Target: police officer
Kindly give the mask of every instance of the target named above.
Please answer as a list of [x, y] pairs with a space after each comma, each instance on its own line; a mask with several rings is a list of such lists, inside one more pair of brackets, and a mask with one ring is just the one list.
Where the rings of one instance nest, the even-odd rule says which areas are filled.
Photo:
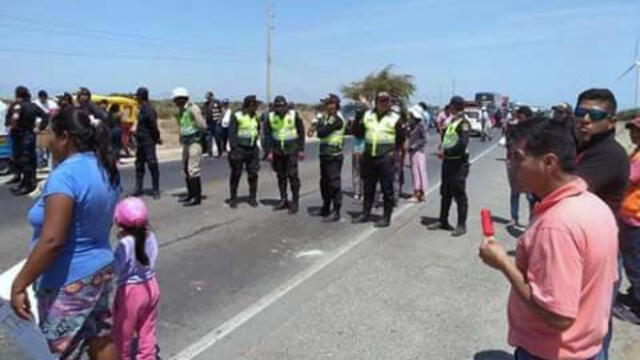
[[362, 174], [364, 181], [364, 197], [362, 214], [354, 220], [354, 223], [364, 223], [370, 221], [377, 183], [381, 183], [384, 202], [384, 215], [374, 226], [379, 227], [386, 227], [390, 225], [394, 202], [394, 177], [395, 173], [394, 160], [394, 151], [397, 145], [403, 142], [405, 137], [403, 133], [403, 123], [399, 114], [391, 110], [391, 95], [387, 92], [380, 92], [376, 97], [375, 109], [358, 114], [352, 128], [354, 136], [365, 139], [365, 151], [362, 166]]
[[[439, 222], [429, 226], [429, 230], [441, 230], [453, 231], [451, 236], [458, 237], [466, 234], [466, 223], [468, 208], [468, 200], [466, 192], [466, 180], [469, 173], [469, 165], [467, 148], [470, 135], [470, 124], [464, 113], [464, 99], [458, 96], [453, 96], [449, 104], [452, 118], [443, 135], [442, 142], [438, 155], [443, 161], [442, 166], [441, 205]], [[452, 199], [456, 201], [458, 213], [458, 223], [455, 229], [451, 226], [448, 220]]]
[[15, 102], [10, 106], [6, 116], [6, 122], [9, 126], [10, 130], [10, 135], [13, 142], [12, 154], [13, 152], [15, 175], [11, 182], [16, 183], [20, 182], [18, 186], [11, 189], [12, 193], [16, 196], [20, 196], [28, 194], [34, 191], [37, 186], [36, 173], [37, 165], [36, 142], [36, 135], [34, 131], [36, 125], [36, 121], [39, 117], [41, 120], [38, 130], [43, 130], [47, 127], [49, 120], [48, 114], [35, 104], [31, 102], [31, 95], [28, 89], [23, 86], [18, 86], [15, 91]]
[[84, 110], [90, 115], [92, 122], [103, 122], [107, 121], [108, 117], [108, 113], [103, 109], [91, 102], [92, 95], [90, 90], [85, 87], [80, 87], [77, 96], [77, 105]]
[[157, 123], [157, 114], [155, 110], [149, 102], [149, 93], [148, 89], [144, 87], [139, 87], [136, 92], [136, 99], [140, 106], [138, 116], [135, 135], [137, 143], [135, 169], [136, 167], [136, 180], [134, 196], [141, 196], [143, 193], [143, 187], [145, 171], [145, 165], [148, 167], [151, 174], [153, 188], [152, 195], [155, 200], [160, 199], [159, 178], [160, 180], [159, 168], [156, 151], [156, 145], [163, 144], [160, 135]]
[[229, 124], [229, 141], [230, 147], [229, 162], [231, 170], [230, 181], [230, 197], [229, 204], [231, 208], [237, 208], [237, 190], [241, 178], [243, 167], [246, 167], [248, 176], [249, 192], [249, 205], [254, 208], [258, 206], [257, 197], [258, 179], [258, 175], [260, 159], [258, 144], [260, 131], [260, 122], [258, 118], [257, 110], [259, 103], [255, 95], [249, 95], [244, 98], [242, 110], [232, 113]]
[[[286, 98], [283, 96], [277, 96], [274, 100], [274, 111], [269, 113], [269, 118], [266, 124], [265, 135], [268, 140], [267, 144], [268, 150], [268, 159], [272, 164], [273, 168], [277, 174], [278, 183], [280, 194], [280, 202], [274, 207], [274, 211], [288, 209], [290, 214], [298, 213], [299, 203], [300, 180], [298, 173], [298, 161], [304, 160], [305, 136], [305, 131], [303, 122], [299, 114], [294, 110], [289, 110]], [[292, 202], [288, 202], [287, 187], [287, 181], [289, 182], [292, 194]]]
[[[346, 122], [339, 111], [340, 107], [340, 98], [334, 94], [331, 94], [325, 99], [326, 113], [320, 116], [315, 126], [315, 129], [320, 140], [320, 186], [323, 203], [320, 213], [321, 217], [327, 217], [332, 214], [333, 215], [327, 220], [335, 222], [340, 220], [340, 213], [342, 201], [341, 178], [341, 174], [344, 157], [343, 152], [344, 137], [346, 126]], [[331, 208], [333, 202], [333, 213]]]
[[196, 206], [201, 204], [202, 196], [202, 190], [200, 174], [203, 149], [201, 140], [203, 135], [206, 131], [206, 124], [199, 107], [195, 104], [189, 101], [189, 95], [187, 89], [180, 87], [173, 90], [172, 94], [173, 102], [178, 108], [176, 115], [176, 119], [180, 128], [180, 142], [183, 147], [183, 164], [185, 177], [188, 193], [186, 197], [179, 200], [184, 203], [184, 206]]

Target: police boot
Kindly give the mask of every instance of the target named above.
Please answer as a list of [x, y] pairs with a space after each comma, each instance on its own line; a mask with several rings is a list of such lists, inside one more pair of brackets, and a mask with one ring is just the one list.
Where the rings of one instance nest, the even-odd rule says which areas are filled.
[[324, 200], [323, 205], [319, 214], [322, 217], [326, 217], [330, 215], [331, 211], [330, 207], [330, 203], [329, 201], [325, 201]]
[[135, 190], [130, 196], [139, 197], [143, 195], [143, 178], [137, 177], [136, 178]]
[[326, 220], [325, 218], [325, 222], [339, 222], [341, 218], [340, 211], [341, 206], [337, 204], [334, 204], [334, 210], [332, 214]]
[[190, 178], [192, 189], [192, 196], [193, 196], [191, 200], [182, 204], [186, 207], [197, 206], [201, 204], [202, 194], [201, 182], [200, 177], [192, 177], [194, 178]]
[[23, 176], [24, 176], [22, 187], [16, 190], [13, 194], [16, 196], [20, 196], [27, 195], [36, 190], [37, 186], [36, 177], [35, 172], [30, 171], [28, 172], [24, 172]]
[[289, 206], [289, 214], [292, 215], [298, 213], [299, 207], [299, 189], [295, 189], [297, 190], [293, 190], [293, 198], [291, 203]]
[[385, 206], [384, 213], [383, 217], [379, 220], [373, 225], [377, 228], [385, 228], [390, 226], [391, 221], [392, 209], [394, 207]]
[[254, 208], [258, 207], [257, 196], [257, 191], [258, 183], [257, 179], [251, 179], [249, 182], [249, 189], [250, 193], [249, 200], [249, 205]]
[[154, 165], [150, 167], [150, 171], [152, 179], [152, 184], [153, 188], [152, 193], [152, 197], [156, 200], [160, 199], [161, 195], [159, 187], [159, 179], [160, 181], [159, 169], [157, 165]]
[[286, 183], [282, 184], [279, 184], [280, 196], [280, 201], [274, 206], [273, 210], [275, 211], [279, 211], [284, 210], [289, 208], [287, 197]]
[[234, 180], [230, 180], [230, 195], [229, 204], [230, 208], [235, 209], [237, 208], [237, 202], [238, 202], [237, 198], [237, 194], [238, 182]]
[[458, 237], [462, 236], [467, 233], [466, 226], [464, 225], [458, 225], [452, 233], [451, 235], [454, 237]]
[[189, 177], [186, 177], [185, 179], [187, 191], [187, 195], [181, 195], [178, 201], [184, 203], [189, 202], [193, 199], [193, 194], [192, 183]]

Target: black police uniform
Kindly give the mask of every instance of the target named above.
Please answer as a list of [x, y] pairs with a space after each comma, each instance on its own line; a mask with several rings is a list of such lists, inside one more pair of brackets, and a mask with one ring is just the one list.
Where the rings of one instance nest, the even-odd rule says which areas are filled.
[[[257, 145], [259, 135], [255, 139], [252, 144], [240, 143], [238, 137], [239, 123], [235, 112], [230, 118], [229, 129], [229, 142], [231, 150], [229, 154], [229, 162], [231, 170], [230, 181], [230, 207], [235, 208], [237, 204], [237, 191], [242, 174], [243, 168], [246, 168], [248, 178], [249, 192], [249, 204], [253, 207], [258, 206], [257, 200], [258, 176], [260, 165], [259, 149]], [[257, 113], [252, 116], [257, 123], [257, 135], [260, 134], [260, 123]]]
[[[466, 192], [466, 180], [469, 174], [469, 156], [467, 151], [470, 135], [470, 124], [464, 115], [460, 115], [462, 118], [455, 130], [458, 136], [458, 140], [453, 146], [443, 149], [443, 156], [442, 171], [441, 175], [442, 183], [440, 191], [441, 195], [440, 224], [449, 227], [449, 223], [448, 218], [452, 200], [455, 199], [457, 205], [458, 217], [458, 227], [466, 228], [466, 224], [468, 209], [468, 200]], [[456, 122], [460, 118], [452, 119], [452, 124]]]
[[160, 141], [160, 134], [157, 123], [157, 114], [154, 108], [147, 102], [141, 103], [138, 115], [136, 131], [135, 135], [137, 143], [135, 167], [136, 171], [136, 184], [135, 195], [141, 195], [143, 191], [143, 187], [145, 172], [145, 165], [148, 167], [151, 174], [154, 197], [158, 197], [160, 192], [159, 187], [159, 167], [156, 150], [156, 146]]
[[318, 138], [321, 140], [320, 149], [320, 186], [323, 203], [321, 211], [321, 216], [328, 216], [331, 211], [331, 203], [333, 203], [334, 220], [339, 220], [342, 201], [341, 176], [342, 167], [344, 159], [342, 143], [338, 146], [322, 142], [322, 140], [331, 136], [334, 132], [339, 131], [345, 127], [345, 121], [339, 114], [333, 115], [326, 114], [318, 122], [316, 128]]
[[[266, 121], [265, 134], [268, 149], [273, 155], [273, 168], [277, 175], [279, 190], [281, 199], [279, 203], [273, 210], [283, 210], [288, 208], [290, 213], [298, 213], [299, 193], [301, 185], [298, 172], [299, 153], [304, 152], [305, 144], [305, 132], [303, 120], [296, 111], [295, 118], [295, 125], [298, 138], [293, 141], [289, 141], [281, 144], [274, 138], [270, 120]], [[287, 193], [287, 181], [289, 182], [292, 194], [292, 203], [289, 205]], [[276, 112], [272, 112], [268, 115], [274, 114]]]
[[[376, 186], [380, 182], [383, 195], [384, 209], [384, 215], [380, 222], [376, 223], [377, 226], [389, 226], [395, 202], [394, 189], [394, 179], [396, 174], [395, 161], [395, 148], [405, 140], [406, 136], [403, 132], [404, 128], [402, 118], [398, 115], [399, 118], [395, 126], [395, 144], [390, 146], [383, 147], [374, 155], [370, 144], [366, 144], [362, 164], [362, 175], [364, 183], [364, 188], [363, 211], [361, 216], [354, 221], [357, 222], [369, 222], [375, 198]], [[359, 110], [354, 121], [352, 128], [353, 135], [360, 138], [364, 138], [366, 130], [364, 123], [364, 117], [366, 112]], [[387, 114], [380, 114], [377, 119], [381, 120]]]
[[12, 150], [14, 161], [14, 169], [17, 175], [21, 176], [21, 181], [19, 187], [11, 189], [15, 195], [24, 195], [34, 191], [37, 185], [36, 176], [37, 163], [36, 142], [36, 137], [34, 130], [37, 118], [41, 118], [40, 131], [47, 127], [49, 120], [48, 114], [35, 104], [29, 101], [19, 101], [12, 104], [9, 109], [6, 116], [6, 123], [11, 126], [10, 135], [13, 142], [13, 146]]

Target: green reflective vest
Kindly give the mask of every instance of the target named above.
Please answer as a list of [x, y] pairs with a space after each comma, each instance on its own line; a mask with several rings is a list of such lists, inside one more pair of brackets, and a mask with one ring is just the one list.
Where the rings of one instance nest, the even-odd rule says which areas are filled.
[[[346, 122], [342, 118], [342, 127], [334, 131], [327, 136], [320, 139], [321, 148], [320, 155], [334, 155], [341, 154], [343, 146], [344, 140], [344, 136], [346, 129]], [[337, 120], [340, 115], [338, 113], [336, 116], [326, 115], [322, 117], [319, 121], [320, 124], [325, 125], [331, 125]]]
[[447, 128], [444, 135], [442, 143], [443, 149], [448, 149], [453, 147], [457, 144], [459, 140], [459, 136], [457, 130], [457, 128], [463, 120], [462, 116], [451, 123]]
[[274, 112], [269, 113], [269, 122], [271, 127], [273, 140], [279, 143], [282, 149], [286, 148], [285, 147], [285, 143], [293, 141], [298, 139], [298, 135], [296, 127], [296, 112], [292, 110], [288, 111], [284, 118], [280, 117], [281, 116]]
[[235, 112], [235, 117], [237, 121], [237, 139], [238, 145], [245, 146], [253, 147], [256, 143], [258, 132], [259, 122], [256, 114], [253, 115], [247, 114], [241, 111]]
[[194, 135], [199, 132], [196, 126], [191, 109], [192, 104], [188, 104], [182, 114], [178, 112], [176, 115], [180, 128], [180, 133], [181, 137], [185, 137]]
[[371, 156], [380, 156], [394, 148], [396, 139], [396, 125], [400, 119], [400, 116], [394, 112], [387, 113], [382, 119], [378, 119], [377, 113], [372, 110], [368, 110], [364, 116], [363, 122], [365, 129], [365, 142], [367, 150]]

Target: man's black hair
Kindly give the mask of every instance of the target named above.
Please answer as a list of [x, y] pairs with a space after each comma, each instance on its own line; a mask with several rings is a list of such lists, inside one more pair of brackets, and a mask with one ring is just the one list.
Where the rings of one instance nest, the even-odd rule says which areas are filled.
[[573, 130], [570, 125], [565, 122], [555, 120], [540, 116], [537, 116], [529, 121], [516, 125], [513, 130], [514, 142], [516, 143], [524, 140], [524, 151], [529, 154], [538, 157], [544, 156], [546, 154], [553, 153], [558, 157], [562, 170], [567, 173], [571, 173], [575, 170], [576, 160], [576, 145], [574, 137], [572, 135]]
[[608, 103], [607, 104], [608, 110], [611, 115], [615, 115], [617, 110], [617, 102], [615, 97], [613, 93], [608, 89], [593, 88], [582, 92], [579, 96], [576, 107], [577, 107], [584, 101], [594, 100]]
[[530, 107], [526, 106], [520, 106], [516, 111], [516, 115], [522, 115], [527, 119], [531, 119], [534, 115], [534, 114]]

